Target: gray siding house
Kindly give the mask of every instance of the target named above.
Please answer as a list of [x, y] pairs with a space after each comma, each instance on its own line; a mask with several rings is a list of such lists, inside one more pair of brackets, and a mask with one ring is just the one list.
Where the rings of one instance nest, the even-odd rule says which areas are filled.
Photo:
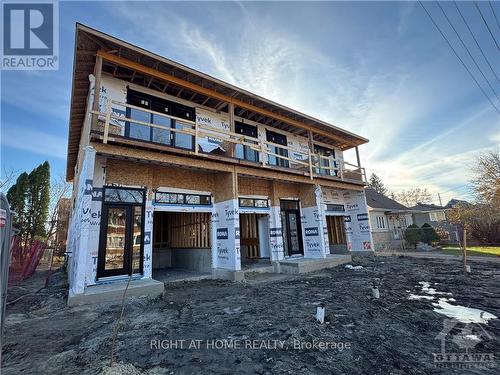
[[371, 188], [367, 187], [365, 191], [366, 198], [369, 211], [369, 215], [375, 251], [376, 250], [380, 251], [385, 250], [398, 250], [402, 249], [404, 245], [403, 240], [403, 233], [406, 228], [413, 223], [412, 214], [411, 210], [407, 207], [388, 197], [378, 192]]

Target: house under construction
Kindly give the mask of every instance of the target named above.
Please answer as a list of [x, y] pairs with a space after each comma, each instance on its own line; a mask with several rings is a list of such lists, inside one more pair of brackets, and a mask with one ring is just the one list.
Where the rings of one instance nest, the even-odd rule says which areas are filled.
[[[86, 297], [132, 276], [137, 288], [164, 285], [153, 281], [171, 270], [181, 269], [232, 280], [242, 279], [246, 270], [264, 266], [276, 272], [298, 272], [326, 267], [350, 259], [350, 253], [371, 251], [373, 247], [364, 190], [365, 173], [359, 162], [358, 146], [365, 143], [367, 139], [234, 86], [91, 28], [78, 24], [76, 30], [67, 167], [67, 180], [73, 182], [72, 213], [68, 238], [70, 293], [70, 303], [84, 302]], [[358, 165], [352, 165], [343, 160], [343, 151], [356, 148]]]

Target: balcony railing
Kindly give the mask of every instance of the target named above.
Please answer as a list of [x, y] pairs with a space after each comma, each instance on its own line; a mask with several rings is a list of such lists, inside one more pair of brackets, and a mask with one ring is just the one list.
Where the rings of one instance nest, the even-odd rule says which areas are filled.
[[[337, 158], [329, 157], [315, 153], [309, 147], [305, 150], [300, 150], [287, 146], [221, 129], [213, 128], [198, 124], [194, 121], [188, 120], [113, 100], [108, 100], [106, 112], [90, 111], [89, 115], [97, 116], [96, 127], [91, 130], [101, 135], [103, 144], [109, 141], [118, 142], [122, 139], [127, 139], [140, 142], [158, 144], [175, 149], [176, 145], [171, 142], [178, 135], [187, 135], [192, 137], [193, 148], [187, 150], [196, 155], [206, 157], [217, 157], [222, 156], [239, 159], [251, 163], [259, 164], [263, 167], [280, 168], [299, 171], [313, 179], [315, 177], [323, 177], [336, 179], [347, 182], [366, 183], [366, 176], [365, 169]], [[154, 129], [167, 135], [167, 140], [161, 141], [134, 137], [126, 134], [125, 129], [131, 124], [152, 129], [151, 134], [153, 134]], [[167, 119], [172, 124], [181, 125], [181, 127], [166, 126], [126, 116], [131, 110], [137, 111]], [[236, 158], [235, 153], [236, 145], [241, 145], [244, 149], [253, 151], [256, 160], [250, 160], [246, 158]]]

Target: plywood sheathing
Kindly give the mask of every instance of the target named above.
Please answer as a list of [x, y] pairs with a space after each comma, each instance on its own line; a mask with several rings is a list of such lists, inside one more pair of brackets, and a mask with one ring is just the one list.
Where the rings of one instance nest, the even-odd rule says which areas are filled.
[[153, 184], [153, 170], [147, 165], [131, 162], [125, 162], [121, 160], [108, 159], [106, 165], [106, 184], [108, 185], [115, 184], [129, 186], [134, 186], [151, 187]]
[[239, 176], [238, 179], [238, 193], [240, 196], [251, 195], [258, 195], [267, 197], [271, 195], [271, 180]]
[[293, 183], [320, 184], [321, 186], [362, 191], [364, 187], [360, 185], [320, 178], [316, 178], [312, 181], [308, 176], [298, 175], [269, 168], [263, 168], [259, 166], [249, 167], [241, 165], [236, 165], [225, 162], [218, 162], [200, 158], [196, 159], [180, 155], [171, 154], [122, 146], [111, 144], [105, 144], [98, 142], [90, 142], [98, 154], [147, 163], [154, 164], [169, 165], [218, 172], [231, 172], [235, 171], [239, 176], [262, 178], [272, 180], [279, 180]]
[[141, 163], [117, 159], [108, 159], [107, 163], [106, 184], [116, 184], [132, 186], [143, 186], [151, 189], [156, 190], [160, 187], [171, 187], [171, 188], [211, 192], [215, 190], [215, 180], [216, 174], [207, 172], [189, 169], [175, 168]]
[[271, 204], [273, 206], [280, 206], [280, 199], [285, 198], [298, 198], [300, 185], [296, 183], [286, 183], [278, 181], [273, 181], [272, 185]]
[[317, 206], [315, 190], [316, 190], [316, 186], [314, 185], [307, 185], [301, 184], [298, 190], [299, 192], [298, 197], [301, 203], [301, 207], [304, 208], [309, 207], [313, 207]]
[[215, 177], [215, 182], [214, 199], [215, 203], [219, 202], [223, 202], [232, 199], [237, 199], [238, 193], [238, 182], [237, 175], [234, 171], [229, 173], [221, 172], [217, 173]]
[[201, 191], [212, 192], [215, 190], [215, 182], [216, 174], [203, 171], [188, 169], [154, 166], [150, 166], [153, 170], [153, 189], [157, 189], [160, 187], [173, 187], [181, 189]]

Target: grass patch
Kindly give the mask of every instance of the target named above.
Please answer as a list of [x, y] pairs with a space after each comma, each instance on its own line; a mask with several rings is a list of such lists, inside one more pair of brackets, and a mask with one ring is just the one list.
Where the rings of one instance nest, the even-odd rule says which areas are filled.
[[[480, 256], [500, 256], [500, 246], [472, 246], [467, 248], [467, 254], [473, 256], [471, 255]], [[448, 246], [442, 248], [443, 253], [455, 255], [459, 255], [462, 254], [462, 250], [457, 246]]]

